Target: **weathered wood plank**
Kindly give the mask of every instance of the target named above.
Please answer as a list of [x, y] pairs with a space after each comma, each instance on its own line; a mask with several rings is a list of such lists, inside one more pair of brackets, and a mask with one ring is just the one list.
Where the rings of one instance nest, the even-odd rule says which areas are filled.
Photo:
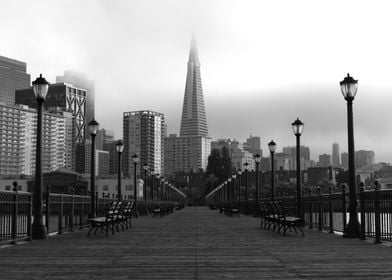
[[365, 241], [343, 239], [339, 236], [307, 230], [305, 237], [291, 233], [286, 237], [266, 230], [259, 230], [259, 220], [251, 217], [228, 217], [203, 207], [185, 208], [185, 209], [163, 218], [143, 217], [134, 220], [133, 228], [111, 235], [107, 238], [103, 233], [86, 238], [86, 231], [80, 231], [22, 245], [0, 249], [0, 279], [267, 279], [271, 278], [280, 279], [379, 279], [392, 278], [392, 250], [384, 245], [375, 245]]

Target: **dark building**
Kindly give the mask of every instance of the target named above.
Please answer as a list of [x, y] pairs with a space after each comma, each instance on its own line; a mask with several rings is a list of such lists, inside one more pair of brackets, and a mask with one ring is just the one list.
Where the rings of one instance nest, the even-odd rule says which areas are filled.
[[[84, 141], [84, 137], [86, 126], [85, 112], [86, 108], [86, 90], [75, 87], [73, 85], [64, 83], [59, 83], [55, 84], [50, 84], [47, 97], [44, 103], [45, 108], [58, 107], [67, 112], [71, 112], [75, 118], [75, 142], [80, 143]], [[29, 106], [31, 108], [37, 108], [37, 102], [32, 87], [25, 89], [15, 91], [15, 103]]]
[[4, 103], [7, 105], [15, 105], [15, 91], [19, 89], [28, 88], [30, 85], [30, 75], [26, 73], [26, 63], [12, 59], [6, 57], [0, 56], [0, 102]]
[[75, 158], [76, 166], [75, 165], [76, 172], [83, 173], [90, 173], [91, 171], [91, 140], [86, 139], [84, 142], [76, 144], [76, 154]]
[[[50, 193], [61, 193], [70, 194], [74, 191], [75, 194], [80, 195], [86, 195], [88, 190], [89, 180], [83, 177], [79, 173], [71, 171], [65, 168], [60, 168], [56, 170], [48, 173], [43, 173], [43, 178], [44, 192], [46, 192], [46, 188], [50, 186]], [[31, 191], [34, 187], [35, 181], [33, 180], [27, 182], [28, 190]]]
[[[95, 116], [95, 85], [93, 80], [88, 79], [86, 75], [80, 72], [72, 71], [68, 70], [64, 72], [64, 76], [56, 76], [56, 83], [68, 83], [78, 88], [86, 89], [86, 98], [85, 119], [87, 125]], [[91, 139], [91, 135], [88, 132], [88, 130], [85, 130], [85, 139]]]
[[318, 186], [322, 180], [327, 179], [325, 180], [330, 180], [331, 178], [331, 169], [327, 167], [313, 167], [307, 169], [307, 181], [308, 185], [313, 186]]

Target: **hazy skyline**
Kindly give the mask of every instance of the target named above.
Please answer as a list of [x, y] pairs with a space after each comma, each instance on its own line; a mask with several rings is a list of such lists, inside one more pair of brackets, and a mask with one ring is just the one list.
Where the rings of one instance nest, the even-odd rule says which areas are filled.
[[301, 144], [311, 147], [311, 159], [318, 159], [318, 154], [332, 154], [332, 143], [339, 143], [341, 152], [347, 152], [347, 129], [346, 104], [340, 91], [339, 82], [349, 73], [359, 81], [358, 95], [354, 101], [355, 148], [375, 151], [376, 161], [392, 162], [392, 150], [389, 146], [392, 140], [392, 121], [388, 114], [392, 103], [392, 70], [392, 39], [388, 36], [392, 22], [389, 12], [392, 5], [387, 1], [191, 1], [182, 0], [168, 1], [134, 1], [74, 0], [40, 1], [0, 0], [0, 28], [3, 40], [0, 46], [0, 55], [24, 61], [33, 81], [41, 72], [51, 83], [68, 68], [83, 72], [96, 81], [96, 118], [103, 128], [114, 130], [116, 139], [122, 136], [122, 112], [147, 109], [164, 113], [169, 133], [179, 133], [187, 65], [191, 36], [196, 34], [201, 65], [201, 72], [209, 133], [212, 138], [235, 138], [243, 142], [250, 134], [261, 137], [264, 155], [268, 154], [267, 143], [274, 138], [279, 152], [283, 146], [295, 146], [295, 140], [290, 123], [298, 117], [305, 123]]

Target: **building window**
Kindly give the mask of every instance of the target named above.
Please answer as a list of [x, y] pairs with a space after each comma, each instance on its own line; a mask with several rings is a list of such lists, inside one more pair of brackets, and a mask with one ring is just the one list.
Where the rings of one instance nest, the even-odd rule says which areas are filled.
[[109, 186], [107, 185], [103, 185], [103, 191], [108, 191], [109, 190]]
[[10, 185], [6, 185], [5, 188], [6, 191], [10, 191], [11, 190], [11, 186]]
[[125, 191], [126, 190], [127, 191], [131, 191], [132, 190], [132, 186], [130, 185], [126, 185]]

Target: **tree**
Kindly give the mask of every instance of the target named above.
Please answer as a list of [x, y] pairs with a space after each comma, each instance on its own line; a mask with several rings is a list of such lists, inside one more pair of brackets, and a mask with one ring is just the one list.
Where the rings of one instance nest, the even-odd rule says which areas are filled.
[[219, 181], [222, 182], [228, 178], [232, 173], [232, 162], [230, 156], [229, 151], [227, 147], [223, 147], [221, 151], [221, 171], [218, 177], [219, 177]]

